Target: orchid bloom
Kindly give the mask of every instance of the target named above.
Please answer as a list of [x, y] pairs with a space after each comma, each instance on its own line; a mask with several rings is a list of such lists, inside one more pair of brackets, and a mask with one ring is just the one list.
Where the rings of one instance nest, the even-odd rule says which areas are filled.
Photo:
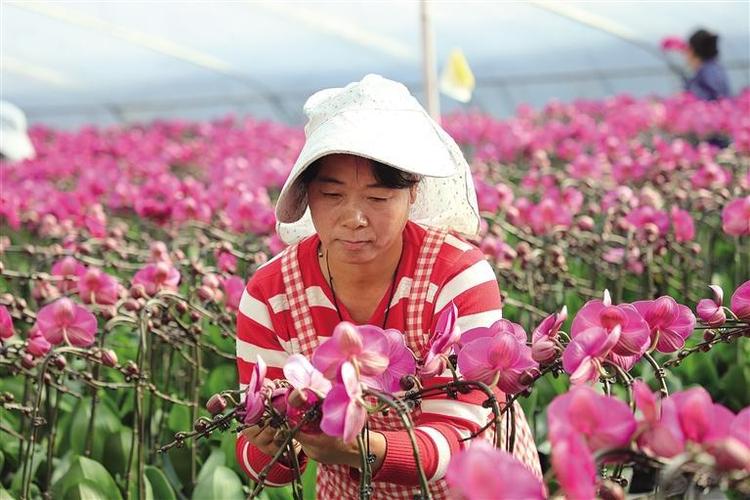
[[449, 305], [444, 308], [440, 315], [436, 324], [435, 331], [430, 340], [429, 349], [420, 372], [421, 376], [426, 377], [434, 376], [440, 374], [445, 370], [447, 362], [447, 357], [451, 352], [453, 347], [459, 340], [461, 336], [461, 332], [456, 322], [458, 314], [458, 309], [452, 301]]
[[222, 284], [224, 292], [226, 307], [233, 311], [238, 311], [242, 295], [245, 289], [245, 281], [241, 278], [237, 276], [230, 276], [222, 280]]
[[737, 470], [744, 469], [750, 472], [750, 407], [747, 407], [735, 416], [730, 423], [727, 436], [710, 443], [707, 447], [710, 454], [713, 455], [719, 468], [723, 470]]
[[267, 366], [263, 359], [258, 354], [245, 394], [245, 412], [243, 420], [246, 425], [254, 425], [260, 421], [265, 410], [265, 397], [264, 384], [267, 371]]
[[740, 320], [750, 321], [750, 279], [739, 286], [732, 295], [730, 303], [730, 309]]
[[[293, 388], [297, 390], [303, 402], [295, 406], [290, 403], [287, 395], [285, 399], [285, 412], [290, 424], [295, 425], [300, 421], [306, 411], [319, 401], [323, 400], [332, 388], [332, 383], [319, 371], [312, 365], [304, 355], [294, 354], [288, 357], [283, 369], [284, 376]], [[318, 421], [303, 425], [302, 430], [308, 433], [320, 432]]]
[[640, 313], [650, 329], [651, 342], [659, 352], [666, 353], [677, 351], [683, 347], [686, 339], [692, 334], [695, 324], [695, 317], [687, 306], [678, 304], [672, 297], [663, 296], [655, 300], [639, 301], [632, 303], [636, 310]]
[[701, 299], [696, 306], [696, 312], [701, 321], [707, 325], [713, 327], [718, 327], [725, 323], [726, 319], [726, 314], [723, 305], [723, 290], [718, 285], [710, 285], [709, 288], [711, 288], [714, 293], [713, 299]]
[[12, 337], [15, 333], [14, 330], [12, 318], [6, 306], [4, 305], [0, 305], [0, 339], [4, 339]]
[[116, 303], [119, 297], [120, 287], [116, 279], [96, 267], [91, 267], [79, 278], [78, 287], [78, 291], [81, 298], [84, 303], [93, 303], [107, 305], [112, 305]]
[[609, 292], [605, 290], [603, 300], [592, 300], [586, 303], [575, 316], [571, 326], [571, 335], [574, 340], [581, 333], [593, 327], [603, 328], [610, 334], [616, 326], [620, 326], [620, 335], [612, 350], [614, 354], [622, 356], [642, 356], [649, 345], [649, 326], [633, 305], [628, 304], [612, 305]]
[[553, 360], [558, 354], [559, 344], [556, 340], [560, 329], [567, 318], [567, 307], [564, 305], [559, 313], [554, 313], [546, 317], [537, 327], [532, 334], [532, 358], [539, 363], [547, 363]]
[[164, 261], [158, 261], [160, 262], [148, 264], [138, 271], [137, 271], [132, 280], [133, 285], [141, 284], [145, 287], [145, 292], [149, 295], [155, 295], [161, 288], [173, 290], [176, 290], [180, 280], [180, 272], [170, 264]]
[[722, 227], [725, 233], [732, 236], [739, 236], [750, 235], [750, 196], [746, 196], [741, 198], [737, 198], [728, 203], [722, 210]]
[[574, 500], [592, 499], [596, 497], [597, 471], [593, 455], [580, 435], [571, 432], [562, 436], [552, 444], [552, 466], [561, 489], [565, 492], [565, 497]]
[[340, 366], [337, 380], [325, 399], [322, 408], [323, 415], [320, 425], [321, 430], [327, 435], [341, 438], [346, 444], [353, 441], [365, 425], [367, 413], [361, 403], [362, 399], [362, 387], [353, 364], [345, 360]]
[[[538, 370], [538, 364], [532, 358], [530, 348], [513, 333], [513, 324], [505, 320], [499, 320], [504, 322], [505, 328], [495, 330], [484, 328], [471, 329], [462, 335], [461, 342], [463, 346], [458, 354], [458, 368], [463, 377], [468, 380], [477, 380], [489, 385], [496, 384], [504, 393], [513, 394], [520, 392], [525, 389], [529, 382], [524, 383], [525, 374]], [[526, 334], [521, 330], [524, 340]]]
[[377, 376], [384, 372], [389, 365], [388, 352], [388, 342], [381, 328], [371, 325], [356, 326], [348, 322], [341, 322], [335, 327], [332, 337], [318, 346], [312, 356], [312, 364], [329, 379], [335, 378], [342, 363], [347, 361], [352, 363], [360, 375], [367, 376]]
[[65, 277], [65, 279], [59, 282], [57, 287], [63, 292], [67, 292], [76, 289], [78, 279], [86, 272], [86, 266], [85, 266], [73, 257], [67, 256], [53, 264], [51, 271], [51, 275], [59, 277]]
[[694, 221], [690, 213], [677, 207], [672, 207], [670, 214], [672, 219], [672, 223], [676, 241], [681, 243], [684, 242], [688, 242], [693, 240], [695, 236], [695, 228]]
[[509, 453], [494, 447], [486, 441], [480, 439], [469, 447], [459, 452], [451, 459], [446, 472], [446, 479], [451, 489], [452, 497], [461, 500], [488, 498], [513, 498], [533, 500], [546, 498], [544, 487], [541, 481], [515, 457]]
[[[602, 372], [602, 366], [605, 360], [609, 357], [612, 350], [620, 338], [621, 327], [617, 325], [609, 332], [601, 327], [591, 327], [579, 333], [566, 347], [562, 356], [563, 369], [570, 375], [570, 379], [573, 384], [587, 383], [597, 381]], [[630, 367], [620, 366], [627, 371]]]
[[97, 321], [95, 316], [83, 306], [74, 303], [71, 299], [64, 297], [41, 308], [37, 314], [37, 326], [40, 333], [54, 346], [64, 342], [69, 345], [80, 347], [87, 347], [93, 343], [97, 328]]
[[25, 350], [34, 357], [42, 357], [46, 355], [52, 347], [52, 346], [46, 338], [42, 335], [37, 326], [35, 326], [30, 329], [26, 345]]
[[362, 375], [362, 382], [369, 387], [375, 389], [390, 393], [395, 393], [401, 391], [401, 381], [404, 376], [409, 375], [414, 375], [416, 372], [416, 361], [415, 356], [411, 350], [406, 344], [404, 335], [399, 331], [395, 329], [386, 329], [383, 332], [387, 342], [388, 349], [387, 353], [388, 365], [384, 371], [380, 374], [375, 376]]
[[608, 449], [624, 447], [629, 443], [636, 429], [636, 422], [630, 409], [626, 403], [614, 397], [599, 394], [592, 388], [585, 385], [572, 387], [570, 391], [555, 398], [548, 408], [548, 422], [550, 439], [553, 444], [571, 432], [582, 436], [591, 451], [595, 452]]
[[684, 451], [685, 439], [680, 427], [676, 407], [673, 400], [669, 398], [659, 400], [644, 382], [636, 380], [633, 386], [633, 393], [636, 405], [643, 415], [643, 419], [638, 421], [637, 441], [640, 448], [653, 455], [667, 458], [671, 458]]

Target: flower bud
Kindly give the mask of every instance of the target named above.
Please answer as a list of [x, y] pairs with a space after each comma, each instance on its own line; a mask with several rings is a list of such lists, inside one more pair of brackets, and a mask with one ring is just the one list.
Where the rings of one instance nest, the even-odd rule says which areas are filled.
[[545, 364], [554, 360], [557, 355], [558, 351], [556, 343], [554, 341], [547, 339], [542, 339], [532, 344], [532, 359], [541, 364]]
[[33, 356], [29, 354], [27, 354], [22, 357], [21, 362], [21, 366], [26, 369], [28, 370], [34, 367], [35, 363], [35, 360]]
[[724, 324], [726, 320], [726, 314], [723, 307], [710, 299], [701, 299], [696, 306], [696, 312], [701, 321], [707, 325], [713, 327], [718, 327]]
[[214, 291], [210, 288], [202, 284], [197, 290], [197, 294], [200, 299], [207, 302], [213, 300], [214, 296]]
[[605, 480], [599, 485], [597, 498], [599, 498], [602, 500], [624, 500], [625, 496], [623, 488], [618, 484], [612, 481]]
[[577, 218], [576, 224], [578, 228], [584, 231], [590, 231], [594, 229], [595, 223], [593, 218], [589, 216], [584, 215]]
[[66, 358], [63, 356], [58, 354], [53, 357], [52, 361], [53, 365], [59, 370], [63, 370], [66, 367], [67, 363]]
[[206, 404], [206, 408], [211, 415], [214, 416], [222, 412], [226, 409], [227, 405], [226, 399], [220, 394], [213, 394]]
[[118, 360], [116, 353], [110, 349], [101, 349], [101, 360], [104, 365], [109, 367], [113, 367], [117, 366]]
[[135, 299], [141, 298], [145, 296], [145, 287], [141, 284], [135, 284], [137, 285], [133, 285], [130, 289], [130, 296]]

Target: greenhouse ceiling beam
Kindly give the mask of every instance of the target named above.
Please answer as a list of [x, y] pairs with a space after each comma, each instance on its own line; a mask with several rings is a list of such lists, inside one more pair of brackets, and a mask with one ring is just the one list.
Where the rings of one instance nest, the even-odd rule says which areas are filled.
[[31, 2], [9, 1], [7, 5], [33, 12], [68, 24], [102, 33], [152, 51], [190, 64], [205, 70], [212, 71], [249, 87], [263, 96], [283, 118], [289, 120], [291, 116], [280, 101], [261, 83], [237, 71], [230, 63], [205, 52], [175, 42], [171, 40], [122, 26], [91, 15], [76, 11], [67, 6], [63, 7], [43, 2]]
[[396, 39], [368, 29], [363, 26], [354, 19], [337, 14], [323, 13], [318, 9], [307, 7], [302, 3], [297, 2], [289, 4], [283, 2], [271, 1], [261, 2], [246, 0], [245, 4], [253, 9], [260, 8], [279, 15], [306, 27], [316, 32], [333, 36], [367, 49], [383, 53], [395, 58], [410, 61], [417, 61], [418, 55], [410, 45]]
[[0, 58], [0, 66], [3, 72], [7, 72], [55, 86], [70, 89], [80, 88], [80, 84], [69, 77], [60, 71], [28, 62], [3, 54]]
[[645, 51], [668, 66], [672, 71], [681, 76], [683, 72], [681, 68], [668, 59], [658, 47], [648, 41], [643, 39], [633, 30], [608, 18], [566, 3], [548, 0], [528, 0], [528, 4], [575, 22], [595, 29], [620, 39]]

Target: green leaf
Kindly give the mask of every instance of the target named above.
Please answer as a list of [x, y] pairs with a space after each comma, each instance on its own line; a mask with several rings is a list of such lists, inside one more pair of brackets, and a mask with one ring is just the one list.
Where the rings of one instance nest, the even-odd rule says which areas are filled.
[[219, 449], [214, 449], [208, 458], [205, 462], [199, 473], [196, 481], [200, 482], [204, 480], [211, 475], [218, 466], [224, 466], [226, 463], [226, 459], [225, 455], [223, 451]]
[[206, 400], [214, 394], [229, 389], [233, 389], [238, 386], [237, 370], [232, 364], [222, 364], [211, 371], [201, 389], [201, 395]]
[[244, 500], [246, 496], [243, 491], [242, 487], [242, 483], [238, 476], [232, 470], [227, 467], [219, 465], [215, 468], [210, 475], [206, 476], [203, 480], [198, 482], [192, 496], [192, 500]]
[[738, 411], [748, 404], [748, 398], [747, 391], [739, 389], [742, 387], [750, 387], [750, 368], [746, 365], [738, 364], [732, 366], [724, 377], [722, 378], [720, 386], [727, 401], [729, 407], [735, 411]]
[[73, 460], [67, 474], [57, 483], [53, 485], [52, 493], [54, 498], [64, 498], [69, 489], [85, 481], [90, 481], [95, 488], [102, 494], [102, 498], [122, 500], [120, 491], [112, 477], [104, 467], [103, 465], [96, 461], [82, 456], [76, 456]]
[[129, 487], [128, 500], [161, 500], [159, 499], [155, 499], [152, 487], [149, 480], [147, 475], [143, 476], [144, 494], [143, 498], [140, 497], [138, 487], [137, 481], [135, 478], [130, 482]]
[[175, 403], [170, 410], [168, 418], [168, 425], [169, 429], [175, 432], [184, 431], [189, 431], [192, 427], [192, 416], [190, 408]]
[[177, 500], [173, 489], [163, 472], [157, 468], [149, 465], [145, 467], [145, 473], [152, 488], [154, 497], [157, 500]]
[[123, 427], [120, 430], [109, 435], [106, 440], [106, 452], [102, 460], [103, 465], [113, 474], [122, 476], [126, 475], [133, 432], [130, 428]]
[[12, 495], [6, 490], [1, 486], [0, 487], [0, 500], [15, 500], [15, 497]]
[[231, 432], [226, 432], [222, 434], [221, 441], [221, 448], [227, 458], [227, 463], [226, 465], [233, 469], [239, 476], [244, 478], [245, 474], [239, 463], [235, 458], [236, 454], [236, 443], [237, 439], [235, 433]]
[[80, 483], [75, 484], [68, 488], [62, 500], [108, 500], [107, 495], [100, 490], [97, 484], [90, 480], [83, 479]]
[[303, 498], [309, 500], [316, 500], [317, 468], [317, 462], [309, 459], [302, 477], [303, 487]]
[[[116, 410], [112, 408], [107, 400], [98, 400], [95, 414], [91, 450], [91, 458], [100, 462], [104, 454], [106, 439], [112, 434], [120, 431], [122, 426]], [[81, 401], [74, 413], [70, 429], [70, 447], [76, 454], [83, 454], [88, 430], [91, 412], [91, 398], [87, 397]]]

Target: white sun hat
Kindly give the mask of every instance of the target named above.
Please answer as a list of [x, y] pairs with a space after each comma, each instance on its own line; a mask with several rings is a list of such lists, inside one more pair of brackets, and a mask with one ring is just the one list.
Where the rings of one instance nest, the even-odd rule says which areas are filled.
[[27, 132], [27, 123], [25, 115], [18, 107], [6, 101], [0, 101], [0, 152], [8, 161], [19, 161], [35, 157], [35, 151]]
[[472, 237], [478, 234], [480, 223], [475, 190], [468, 164], [456, 143], [429, 115], [403, 84], [385, 78], [379, 75], [371, 74], [345, 87], [321, 90], [310, 97], [303, 108], [308, 120], [305, 128], [306, 142], [282, 189], [276, 205], [277, 231], [285, 243], [292, 244], [315, 232], [310, 215], [305, 187], [299, 175], [315, 161], [330, 154], [344, 153], [368, 158], [401, 170], [424, 177], [417, 186], [417, 196], [409, 215], [410, 220], [428, 226], [456, 232]]

